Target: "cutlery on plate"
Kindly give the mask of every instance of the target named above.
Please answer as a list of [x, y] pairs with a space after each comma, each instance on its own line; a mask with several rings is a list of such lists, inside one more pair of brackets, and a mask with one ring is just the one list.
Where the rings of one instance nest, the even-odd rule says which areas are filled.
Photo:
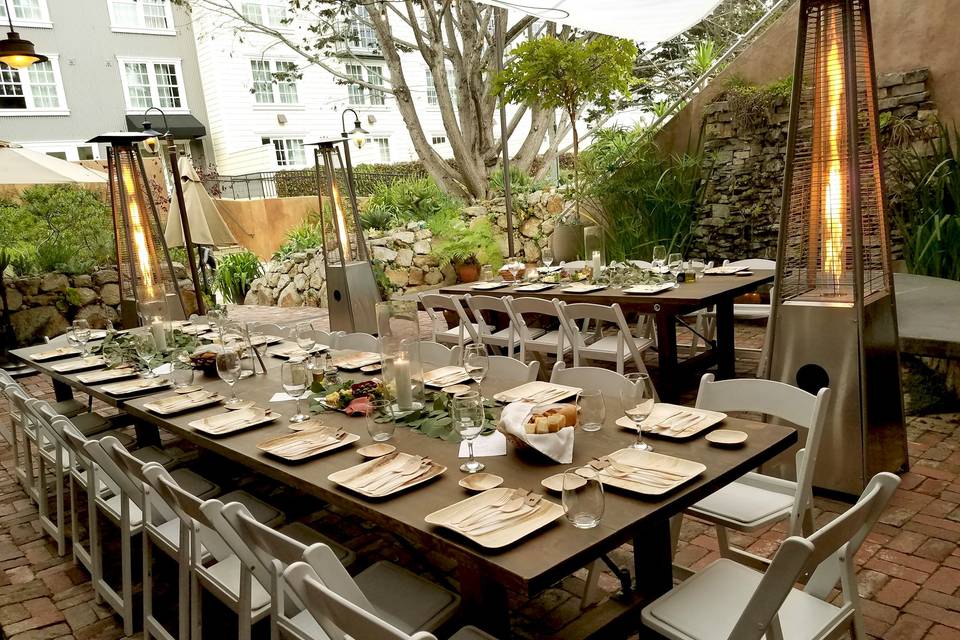
[[539, 514], [542, 510], [542, 505], [538, 505], [527, 509], [523, 513], [519, 513], [514, 517], [503, 520], [467, 531], [462, 532], [474, 536], [482, 535], [503, 529], [505, 525], [514, 527], [530, 519]]
[[465, 521], [470, 518], [479, 514], [482, 512], [502, 506], [517, 496], [514, 492], [505, 492], [495, 501], [489, 504], [480, 506], [469, 510], [465, 513], [455, 520], [451, 520], [447, 523], [454, 525]]
[[485, 509], [481, 509], [470, 517], [462, 519], [451, 524], [459, 529], [472, 527], [489, 519], [498, 517], [499, 515], [511, 513], [522, 508], [528, 498], [529, 492], [519, 493], [518, 491], [514, 491], [506, 502], [502, 504], [490, 505]]
[[519, 502], [519, 506], [512, 508], [514, 503], [510, 503], [511, 510], [506, 511], [502, 508], [486, 517], [457, 527], [462, 533], [475, 533], [479, 530], [492, 530], [500, 527], [505, 523], [525, 516], [538, 509], [542, 498], [539, 494], [530, 494], [514, 498]]
[[404, 485], [411, 483], [419, 479], [433, 470], [433, 465], [431, 460], [425, 458], [420, 467], [409, 473], [402, 474], [398, 477], [387, 478], [381, 481], [376, 487], [364, 489], [370, 494], [379, 496], [386, 495], [398, 489]]
[[418, 468], [422, 459], [420, 456], [412, 456], [408, 458], [403, 458], [396, 454], [385, 464], [376, 469], [371, 469], [370, 473], [355, 479], [350, 485], [357, 489], [364, 489], [395, 473], [403, 473], [408, 470], [414, 470]]

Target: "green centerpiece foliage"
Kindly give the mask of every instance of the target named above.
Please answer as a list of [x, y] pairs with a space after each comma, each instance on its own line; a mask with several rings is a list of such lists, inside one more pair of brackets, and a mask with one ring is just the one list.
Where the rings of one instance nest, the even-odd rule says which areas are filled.
[[[137, 333], [129, 332], [109, 335], [99, 344], [89, 347], [89, 353], [96, 355], [102, 355], [107, 362], [108, 368], [116, 368], [126, 365], [131, 365], [139, 370], [144, 368], [136, 350]], [[167, 350], [162, 353], [158, 353], [152, 363], [154, 367], [171, 362], [185, 352], [192, 353], [199, 344], [197, 337], [178, 330], [174, 330], [168, 334]]]
[[[444, 440], [450, 442], [460, 442], [462, 438], [454, 426], [450, 411], [452, 397], [448, 394], [441, 392], [427, 392], [427, 402], [424, 407], [400, 416], [378, 419], [383, 422], [393, 420], [399, 425], [408, 427], [427, 436]], [[484, 427], [481, 435], [491, 434], [495, 429], [496, 424], [492, 410], [495, 406], [488, 399], [485, 403], [484, 415]]]

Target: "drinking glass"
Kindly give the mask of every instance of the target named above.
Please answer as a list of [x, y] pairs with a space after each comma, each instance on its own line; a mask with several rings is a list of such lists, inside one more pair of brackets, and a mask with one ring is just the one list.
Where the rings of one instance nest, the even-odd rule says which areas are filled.
[[281, 381], [284, 391], [289, 395], [296, 398], [296, 414], [290, 418], [290, 422], [297, 423], [307, 421], [311, 417], [304, 414], [301, 409], [302, 396], [307, 387], [307, 369], [305, 364], [302, 360], [290, 359], [282, 364], [281, 369]]
[[235, 387], [240, 378], [241, 368], [241, 358], [238, 351], [221, 346], [221, 351], [217, 353], [216, 360], [216, 365], [218, 376], [231, 388], [231, 397], [224, 403], [224, 407], [228, 409], [238, 408], [243, 405], [243, 402], [237, 395]]
[[81, 348], [81, 353], [82, 357], [86, 357], [87, 353], [87, 343], [89, 342], [91, 333], [88, 321], [84, 319], [76, 319], [72, 324], [74, 336]]
[[[393, 420], [393, 415], [391, 410], [392, 402], [386, 399], [376, 399], [371, 401], [371, 411], [366, 416], [366, 426], [369, 434], [373, 441], [378, 442], [383, 442], [392, 439], [396, 429], [396, 424]], [[390, 420], [383, 420], [388, 417]]]
[[667, 257], [667, 248], [663, 245], [656, 245], [653, 249], [651, 264], [658, 272], [662, 272], [662, 269], [665, 264]]
[[295, 339], [298, 346], [308, 354], [316, 347], [316, 333], [310, 322], [301, 322], [296, 325], [295, 330]]
[[690, 257], [690, 266], [695, 273], [697, 281], [702, 278], [705, 267], [706, 269], [706, 264], [703, 258], [695, 257]]
[[482, 392], [482, 381], [485, 377], [488, 371], [489, 363], [486, 347], [481, 344], [470, 344], [465, 346], [463, 362], [464, 369], [471, 378], [478, 384], [479, 394], [482, 402], [483, 395]]
[[518, 276], [522, 269], [524, 265], [520, 257], [516, 256], [513, 256], [509, 258], [508, 266], [507, 264], [508, 269], [511, 274], [513, 283], [518, 281]]
[[69, 346], [74, 347], [79, 347], [80, 345], [75, 333], [73, 326], [67, 327], [66, 334], [66, 338]]
[[621, 388], [620, 396], [622, 409], [637, 431], [637, 438], [632, 448], [648, 451], [652, 451], [653, 447], [642, 439], [642, 423], [651, 413], [655, 403], [653, 386], [649, 375], [645, 373], [632, 373], [625, 376], [631, 384]]
[[482, 266], [480, 276], [480, 280], [484, 282], [490, 282], [494, 281], [494, 271], [491, 265], [487, 264]]
[[226, 314], [219, 309], [210, 309], [207, 311], [206, 318], [211, 330], [218, 332], [222, 340], [223, 331], [222, 330], [222, 323], [226, 318]]
[[171, 361], [172, 370], [171, 371], [171, 376], [175, 390], [192, 386], [194, 378], [194, 370], [189, 358], [189, 353], [185, 350], [180, 350], [173, 355]]
[[327, 354], [323, 352], [319, 353], [315, 353], [307, 357], [305, 363], [308, 373], [308, 384], [312, 384], [312, 382], [319, 382], [323, 380], [324, 372], [327, 366]]
[[681, 253], [670, 253], [667, 260], [667, 266], [675, 282], [676, 282], [682, 267], [683, 262]]
[[133, 340], [136, 354], [139, 357], [146, 369], [144, 376], [146, 378], [153, 378], [158, 375], [153, 371], [152, 363], [158, 354], [158, 349], [154, 337], [148, 333], [136, 334]]
[[548, 268], [552, 266], [554, 260], [554, 256], [551, 247], [544, 247], [541, 252], [541, 256], [543, 264]]
[[595, 527], [600, 523], [604, 510], [604, 496], [602, 484], [597, 471], [589, 467], [575, 468], [565, 471], [562, 477], [562, 503], [567, 520], [576, 528], [587, 529]]
[[581, 430], [585, 432], [592, 432], [599, 431], [602, 427], [605, 417], [605, 404], [603, 396], [600, 390], [590, 389], [584, 389], [579, 395], [579, 400], [580, 420]]
[[467, 473], [475, 473], [484, 469], [485, 465], [474, 458], [473, 441], [482, 433], [484, 418], [484, 410], [482, 401], [478, 392], [469, 392], [455, 397], [451, 400], [451, 415], [455, 427], [463, 439], [467, 442], [469, 455], [467, 461], [460, 466], [460, 470]]

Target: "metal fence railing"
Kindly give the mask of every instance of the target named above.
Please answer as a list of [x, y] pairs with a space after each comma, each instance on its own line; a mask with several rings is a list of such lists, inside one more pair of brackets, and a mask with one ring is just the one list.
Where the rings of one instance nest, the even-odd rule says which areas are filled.
[[[205, 186], [209, 192], [223, 198], [234, 199], [254, 199], [303, 196], [315, 196], [317, 190], [314, 169], [285, 171], [260, 172], [231, 176], [217, 176], [205, 181]], [[407, 170], [392, 172], [354, 170], [354, 182], [358, 196], [371, 196], [377, 188], [403, 179], [427, 177], [425, 170]], [[342, 183], [343, 179], [342, 171], [338, 171], [337, 180]]]

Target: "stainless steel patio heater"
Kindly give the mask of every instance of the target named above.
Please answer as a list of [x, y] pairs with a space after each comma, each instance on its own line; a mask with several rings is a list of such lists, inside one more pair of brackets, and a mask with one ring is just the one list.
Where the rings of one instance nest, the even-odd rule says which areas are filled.
[[121, 303], [120, 308], [121, 323], [127, 328], [139, 326], [142, 321], [153, 322], [163, 319], [183, 319], [184, 315], [179, 287], [165, 241], [158, 213], [146, 175], [142, 158], [135, 144], [149, 138], [148, 134], [130, 132], [104, 133], [87, 142], [108, 143], [107, 152], [111, 205], [113, 216]]
[[[315, 142], [315, 169], [321, 215], [322, 243], [327, 291], [327, 298], [331, 330], [337, 331], [377, 333], [376, 305], [380, 298], [363, 234], [352, 176], [352, 168], [345, 162], [339, 146], [350, 144], [346, 137]], [[346, 188], [350, 210], [350, 224], [347, 217], [339, 182], [341, 178]], [[327, 203], [324, 207], [325, 195]]]
[[869, 8], [867, 0], [802, 0], [789, 128], [770, 342], [770, 378], [794, 384], [812, 392], [830, 385], [833, 398], [815, 478], [816, 487], [847, 494], [859, 494], [871, 476], [880, 470], [898, 471], [908, 464], [901, 392], [897, 328], [883, 175], [878, 137], [877, 100]]

